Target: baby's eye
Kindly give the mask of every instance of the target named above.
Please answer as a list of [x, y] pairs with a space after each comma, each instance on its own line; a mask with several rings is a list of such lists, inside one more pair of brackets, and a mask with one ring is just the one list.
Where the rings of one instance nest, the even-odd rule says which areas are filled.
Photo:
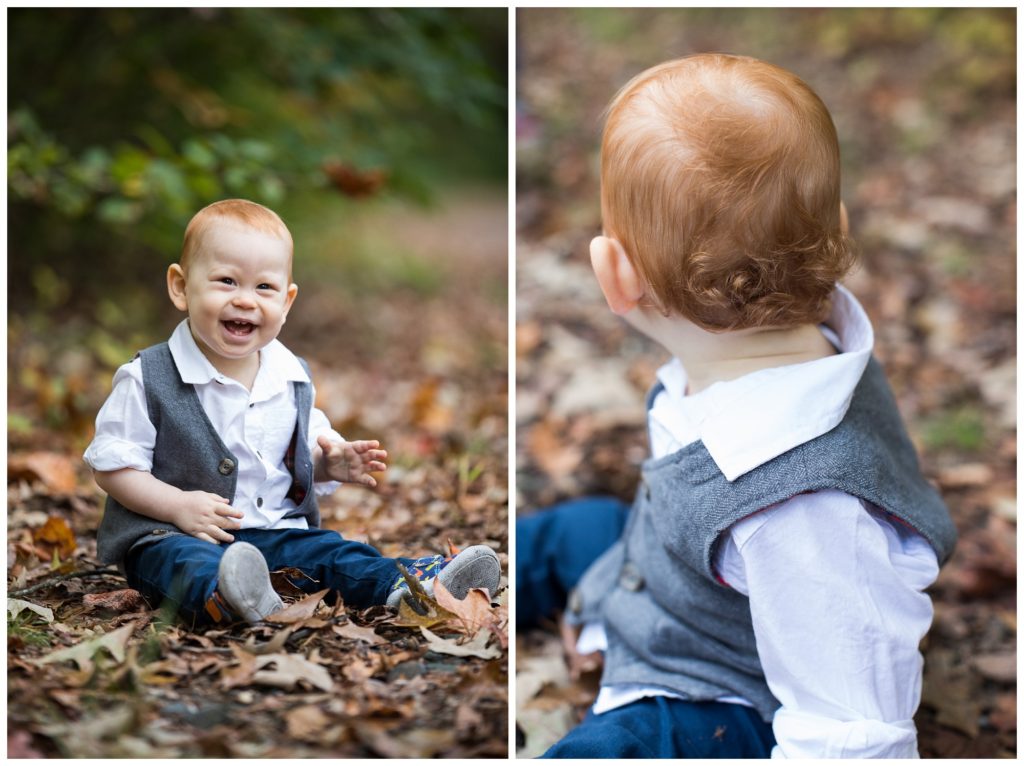
[[257, 286], [257, 289], [262, 290], [276, 290], [275, 286], [268, 283], [262, 283]]
[[221, 277], [218, 281], [222, 283], [227, 285], [231, 285], [235, 284], [235, 280], [230, 277]]

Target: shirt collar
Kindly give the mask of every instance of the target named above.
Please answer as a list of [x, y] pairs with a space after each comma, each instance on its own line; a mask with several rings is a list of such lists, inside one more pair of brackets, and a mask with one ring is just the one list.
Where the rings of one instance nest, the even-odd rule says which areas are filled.
[[[289, 382], [310, 382], [310, 378], [296, 356], [276, 339], [260, 351], [260, 368], [253, 386], [253, 399], [268, 397], [279, 391]], [[191, 384], [205, 384], [214, 381], [223, 382], [230, 379], [220, 373], [200, 350], [191, 333], [187, 318], [175, 328], [168, 342], [170, 352], [183, 382]]]
[[685, 370], [678, 359], [673, 359], [658, 371], [658, 377], [666, 392], [658, 398], [650, 414], [651, 419], [673, 436], [681, 447], [699, 437], [724, 476], [731, 481], [782, 454], [834, 428], [845, 415], [873, 349], [873, 330], [864, 309], [849, 291], [837, 284], [830, 314], [825, 323], [838, 338], [840, 354], [809, 362], [761, 370], [730, 381], [719, 382], [692, 396], [684, 396], [687, 378]]

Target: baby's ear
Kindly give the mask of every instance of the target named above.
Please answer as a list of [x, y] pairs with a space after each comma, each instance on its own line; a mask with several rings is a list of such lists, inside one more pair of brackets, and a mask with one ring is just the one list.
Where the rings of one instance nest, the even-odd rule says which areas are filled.
[[298, 292], [298, 286], [294, 283], [290, 283], [287, 288], [285, 298], [284, 318], [286, 319], [289, 312]]
[[644, 293], [644, 285], [643, 281], [626, 254], [620, 242], [610, 237], [598, 236], [593, 239], [590, 246], [591, 263], [609, 308], [618, 315], [624, 315], [636, 307]]
[[186, 276], [180, 264], [176, 263], [168, 267], [167, 276], [167, 283], [168, 293], [171, 300], [175, 307], [182, 311], [187, 311], [188, 307], [186, 297]]

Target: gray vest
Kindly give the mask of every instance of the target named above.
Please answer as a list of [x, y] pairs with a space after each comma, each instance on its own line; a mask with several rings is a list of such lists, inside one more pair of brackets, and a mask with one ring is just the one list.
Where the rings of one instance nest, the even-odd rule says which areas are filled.
[[[920, 473], [916, 453], [904, 429], [893, 397], [878, 363], [872, 357], [856, 389], [847, 415], [834, 429], [729, 482], [719, 470], [702, 442], [693, 442], [671, 455], [646, 461], [642, 468], [642, 481], [622, 538], [587, 570], [570, 599], [570, 620], [577, 623], [601, 619], [608, 636], [602, 685], [635, 684], [662, 687], [701, 701], [736, 695], [749, 700], [767, 722], [779, 705], [767, 686], [758, 657], [747, 598], [718, 581], [712, 567], [717, 542], [732, 524], [762, 509], [802, 493], [836, 488], [882, 509], [923, 534], [943, 563], [953, 550], [957, 532], [941, 499]], [[658, 391], [657, 387], [648, 398], [648, 408]]]
[[[152, 472], [153, 476], [184, 491], [200, 490], [215, 493], [233, 502], [237, 480], [237, 459], [223, 443], [203, 409], [193, 384], [183, 383], [166, 342], [144, 349], [140, 354], [148, 414], [156, 432]], [[128, 550], [134, 546], [154, 542], [170, 534], [183, 534], [176, 526], [133, 513], [108, 495], [103, 518], [97, 533], [98, 556], [105, 563], [116, 563], [120, 568]], [[305, 517], [310, 526], [319, 527], [320, 519], [313, 484], [313, 466], [307, 439], [308, 422], [311, 409], [311, 386], [307, 383], [294, 382], [298, 414], [294, 442], [293, 490], [301, 501], [285, 517]]]

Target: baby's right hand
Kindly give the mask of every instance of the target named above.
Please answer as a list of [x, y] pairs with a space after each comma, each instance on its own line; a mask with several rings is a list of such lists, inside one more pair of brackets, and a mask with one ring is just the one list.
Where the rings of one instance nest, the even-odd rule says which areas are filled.
[[228, 500], [215, 494], [203, 491], [189, 491], [182, 493], [181, 505], [176, 513], [175, 525], [185, 533], [215, 544], [222, 542], [233, 542], [234, 537], [225, 530], [239, 530], [240, 524], [232, 519], [242, 519], [245, 514], [231, 507]]

